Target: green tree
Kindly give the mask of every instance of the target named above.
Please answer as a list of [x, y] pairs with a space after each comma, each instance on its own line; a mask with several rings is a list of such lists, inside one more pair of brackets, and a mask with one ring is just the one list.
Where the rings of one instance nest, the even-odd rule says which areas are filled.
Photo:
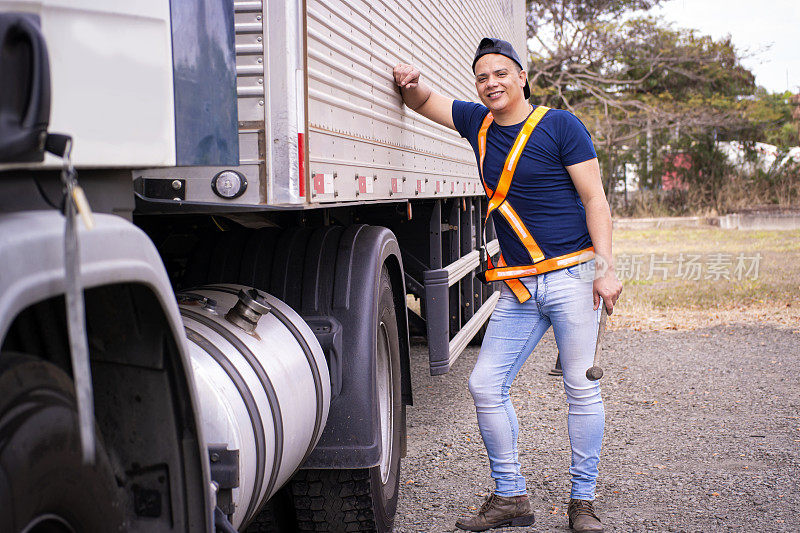
[[[621, 164], [634, 158], [640, 163], [640, 174], [646, 182], [657, 182], [652, 173], [662, 159], [661, 148], [677, 137], [685, 138], [684, 144], [698, 143], [704, 146], [721, 134], [733, 136], [751, 125], [740, 102], [742, 96], [752, 95], [756, 89], [753, 75], [741, 65], [739, 56], [730, 38], [715, 41], [692, 30], [675, 29], [652, 17], [642, 16], [641, 11], [658, 5], [662, 0], [529, 0], [528, 30], [532, 46], [529, 65], [533, 102], [567, 108], [583, 119], [594, 133], [610, 196]], [[710, 171], [698, 175], [711, 176]]]
[[739, 105], [748, 122], [748, 126], [741, 140], [772, 144], [782, 149], [787, 149], [798, 144], [798, 124], [793, 119], [792, 93], [788, 91], [781, 93], [770, 93], [763, 88], [758, 88], [752, 98], [742, 100]]

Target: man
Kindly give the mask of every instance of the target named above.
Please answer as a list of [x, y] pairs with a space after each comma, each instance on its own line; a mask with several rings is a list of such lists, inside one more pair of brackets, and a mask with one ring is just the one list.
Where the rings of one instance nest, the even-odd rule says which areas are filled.
[[458, 131], [474, 148], [487, 195], [502, 254], [485, 274], [489, 281], [504, 281], [501, 296], [490, 320], [478, 359], [469, 381], [496, 488], [475, 516], [456, 522], [457, 527], [471, 531], [532, 524], [534, 520], [518, 459], [517, 444], [518, 422], [508, 393], [512, 380], [547, 329], [553, 326], [563, 369], [563, 381], [569, 406], [568, 431], [572, 450], [569, 524], [576, 532], [603, 531], [592, 507], [604, 424], [604, 411], [598, 383], [586, 379], [585, 372], [593, 364], [601, 304], [611, 313], [622, 288], [613, 268], [610, 211], [602, 186], [597, 158], [589, 134], [581, 122], [567, 111], [533, 108], [528, 102], [530, 89], [518, 56], [508, 41], [486, 38], [480, 42], [473, 63], [476, 90], [483, 105], [453, 100], [432, 91], [420, 78], [419, 70], [403, 63], [394, 68], [394, 77], [406, 105], [429, 119]]

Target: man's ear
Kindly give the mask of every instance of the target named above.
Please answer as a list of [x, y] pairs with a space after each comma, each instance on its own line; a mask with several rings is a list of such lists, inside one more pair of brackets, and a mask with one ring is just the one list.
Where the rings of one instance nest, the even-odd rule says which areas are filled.
[[524, 88], [525, 84], [527, 81], [527, 73], [524, 69], [520, 69], [519, 72], [519, 76], [521, 84], [521, 88], [525, 89]]

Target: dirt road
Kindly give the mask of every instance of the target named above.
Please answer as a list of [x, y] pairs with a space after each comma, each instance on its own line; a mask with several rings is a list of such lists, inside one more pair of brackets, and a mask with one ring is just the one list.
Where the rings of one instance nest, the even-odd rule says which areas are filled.
[[[604, 354], [603, 392], [606, 409], [606, 429], [601, 459], [596, 508], [608, 531], [800, 531], [800, 323], [793, 328], [751, 325], [719, 326], [691, 331], [648, 331], [618, 330], [608, 332]], [[395, 532], [453, 532], [456, 517], [475, 510], [493, 485], [466, 381], [477, 356], [478, 348], [468, 348], [448, 375], [432, 378], [427, 371], [427, 349], [419, 343], [412, 348], [415, 406], [408, 411], [409, 444], [401, 479], [401, 498]], [[536, 525], [530, 528], [511, 528], [502, 531], [567, 531], [564, 502], [568, 495], [569, 446], [566, 430], [566, 407], [561, 380], [547, 375], [557, 353], [551, 332], [547, 334], [521, 371], [511, 392], [520, 420], [520, 456], [536, 515]]]

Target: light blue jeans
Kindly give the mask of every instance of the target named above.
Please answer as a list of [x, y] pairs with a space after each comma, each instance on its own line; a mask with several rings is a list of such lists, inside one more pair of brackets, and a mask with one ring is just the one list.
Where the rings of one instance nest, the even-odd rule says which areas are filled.
[[605, 418], [599, 383], [586, 379], [585, 372], [593, 363], [600, 312], [593, 310], [592, 281], [594, 260], [581, 265], [522, 279], [533, 297], [521, 305], [512, 292], [503, 283], [501, 296], [488, 324], [478, 359], [469, 380], [469, 388], [475, 403], [480, 431], [487, 450], [497, 495], [509, 496], [526, 494], [525, 478], [521, 475], [517, 449], [518, 420], [509, 395], [510, 386], [522, 366], [548, 328], [552, 325], [560, 356], [568, 408], [568, 431], [572, 453], [570, 472], [572, 498], [593, 501]]

